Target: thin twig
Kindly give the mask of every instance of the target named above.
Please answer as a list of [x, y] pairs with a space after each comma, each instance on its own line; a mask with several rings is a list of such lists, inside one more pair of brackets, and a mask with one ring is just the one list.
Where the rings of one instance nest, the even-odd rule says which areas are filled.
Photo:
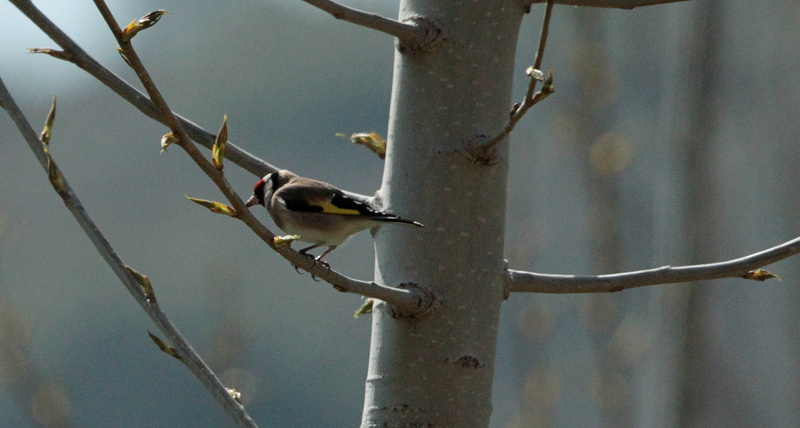
[[[91, 57], [43, 14], [28, 0], [9, 0], [56, 43], [73, 56], [72, 62], [107, 86], [148, 116], [162, 123], [167, 123], [153, 103], [143, 94], [106, 69]], [[356, 280], [328, 270], [296, 252], [289, 249], [275, 249], [278, 253], [295, 265], [327, 281], [339, 290], [381, 299], [397, 306], [400, 311], [411, 311], [420, 306], [415, 302], [424, 301], [422, 294], [414, 297], [415, 292], [380, 286], [374, 283]], [[225, 157], [246, 170], [260, 177], [278, 169], [228, 142], [225, 152]], [[215, 135], [179, 116], [175, 115], [180, 123], [191, 137], [209, 149], [213, 146]], [[239, 210], [239, 216], [260, 238], [269, 243], [275, 236], [246, 211]]]
[[543, 91], [536, 93], [536, 84], [541, 78], [539, 75], [545, 49], [549, 32], [549, 28], [553, 5], [553, 0], [547, 0], [536, 56], [532, 67], [528, 69], [528, 73], [530, 80], [525, 96], [522, 102], [513, 107], [508, 121], [501, 131], [477, 147], [470, 149], [470, 151], [477, 159], [489, 159], [495, 148], [502, 140], [510, 134], [516, 125], [530, 108], [548, 96], [553, 91], [552, 84], [552, 73], [544, 82]]
[[507, 272], [508, 277], [507, 292], [515, 292], [553, 293], [557, 294], [613, 292], [645, 286], [678, 283], [725, 278], [744, 277], [751, 271], [800, 253], [800, 237], [774, 247], [737, 259], [716, 263], [675, 267], [667, 266], [639, 271], [592, 276], [545, 274], [511, 270]]
[[436, 29], [428, 28], [433, 24], [425, 20], [412, 20], [408, 22], [402, 22], [394, 20], [372, 13], [366, 12], [345, 6], [331, 0], [302, 0], [307, 3], [330, 14], [335, 18], [358, 25], [385, 33], [398, 38], [400, 45], [422, 47], [427, 43], [431, 43], [438, 33]]
[[374, 283], [352, 279], [330, 269], [308, 257], [287, 247], [279, 247], [274, 244], [274, 236], [249, 210], [220, 170], [204, 157], [189, 138], [169, 108], [129, 41], [123, 40], [119, 26], [103, 0], [94, 1], [115, 36], [134, 70], [137, 74], [159, 113], [163, 115], [173, 134], [178, 137], [178, 145], [185, 150], [192, 159], [220, 190], [238, 214], [238, 218], [243, 222], [266, 243], [282, 256], [296, 266], [303, 269], [333, 285], [339, 291], [354, 293], [383, 300], [395, 306], [399, 311], [412, 313], [425, 310], [429, 304], [430, 296], [418, 289], [404, 289], [382, 286]]
[[[104, 67], [88, 54], [40, 11], [30, 0], [8, 0], [13, 4], [70, 56], [61, 59], [67, 60], [87, 72], [142, 112], [147, 116], [160, 122], [165, 123], [163, 118], [150, 100], [146, 96]], [[229, 142], [225, 152], [225, 157], [235, 164], [259, 177], [278, 170], [277, 168]], [[175, 115], [178, 121], [193, 140], [210, 149], [214, 142], [215, 135], [181, 116]]]
[[[549, 28], [552, 12], [553, 4], [553, 0], [548, 0], [546, 6], [542, 27], [540, 34], [539, 42], [533, 66], [533, 70], [540, 70], [543, 57], [546, 46], [549, 33]], [[536, 80], [532, 79], [526, 94], [526, 99], [531, 99], [534, 93]]]
[[[56, 190], [85, 233], [103, 258], [130, 293], [177, 350], [182, 362], [188, 367], [241, 427], [257, 427], [242, 406], [232, 399], [223, 385], [161, 309], [154, 299], [149, 300], [134, 276], [126, 268], [124, 264], [91, 218], [66, 180], [60, 172], [59, 186]], [[0, 105], [5, 109], [44, 169], [48, 171], [48, 157], [41, 142], [0, 78]]]
[[[166, 124], [165, 120], [148, 97], [114, 74], [91, 57], [38, 9], [28, 0], [8, 0], [13, 4], [58, 45], [64, 49], [65, 58], [60, 55], [50, 55], [69, 61], [88, 73], [104, 84], [147, 116], [161, 123]], [[260, 178], [267, 174], [277, 171], [279, 169], [233, 144], [229, 140], [225, 152], [225, 158], [247, 171]], [[213, 145], [216, 135], [173, 112], [178, 121], [192, 139], [210, 150]], [[345, 192], [359, 199], [371, 201], [371, 197], [350, 192]]]

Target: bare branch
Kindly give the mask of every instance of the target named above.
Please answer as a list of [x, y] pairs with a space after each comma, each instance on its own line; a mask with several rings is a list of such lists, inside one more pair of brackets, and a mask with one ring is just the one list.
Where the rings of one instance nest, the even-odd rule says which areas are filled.
[[[560, 4], [577, 6], [598, 7], [609, 8], [632, 9], [636, 7], [649, 6], [653, 5], [670, 3], [684, 1], [688, 0], [555, 0], [555, 3]], [[529, 0], [529, 4], [543, 3], [547, 0]]]
[[[51, 56], [70, 61], [100, 81], [147, 116], [160, 122], [166, 124], [165, 120], [148, 97], [114, 74], [91, 57], [78, 45], [62, 31], [28, 0], [9, 0], [56, 43], [63, 48], [64, 52], [36, 48], [30, 49], [32, 53], [45, 53]], [[230, 160], [237, 165], [260, 178], [279, 169], [233, 144], [229, 140], [225, 152], [225, 158]], [[173, 112], [179, 123], [190, 137], [205, 147], [211, 149], [215, 141], [216, 135]], [[344, 192], [356, 196], [360, 199], [371, 200], [372, 198], [350, 192]]]
[[[8, 0], [13, 4], [57, 44], [62, 48], [65, 52], [34, 48], [31, 53], [43, 53], [72, 62], [104, 84], [149, 117], [163, 123], [164, 120], [150, 100], [146, 96], [104, 67], [91, 57], [76, 43], [62, 31], [28, 0]], [[226, 158], [237, 165], [259, 177], [278, 170], [277, 168], [230, 143], [226, 149]], [[178, 121], [190, 137], [202, 145], [210, 149], [214, 143], [215, 135], [181, 116], [176, 116]]]
[[[102, 257], [134, 298], [173, 345], [184, 363], [210, 392], [215, 399], [220, 403], [228, 414], [232, 416], [240, 427], [257, 427], [241, 405], [230, 396], [223, 385], [161, 309], [154, 299], [147, 299], [149, 293], [145, 293], [140, 284], [119, 257], [91, 218], [66, 180], [60, 172], [56, 190], [85, 233], [92, 242]], [[46, 172], [55, 168], [41, 142], [0, 78], [0, 105], [5, 109]]]
[[[38, 9], [28, 0], [8, 0], [13, 4], [57, 44], [63, 48], [65, 52], [36, 48], [30, 49], [32, 53], [45, 53], [51, 56], [70, 61], [100, 81], [147, 116], [162, 123], [166, 124], [165, 120], [148, 97], [114, 74], [91, 57]], [[233, 144], [229, 140], [225, 152], [225, 158], [249, 172], [260, 178], [279, 169]], [[173, 112], [179, 123], [190, 137], [205, 147], [211, 149], [215, 141], [216, 135]], [[357, 196], [361, 199], [372, 200], [367, 196], [346, 192]]]
[[[546, 80], [541, 76], [540, 70], [549, 32], [549, 26], [552, 13], [553, 4], [553, 0], [548, 0], [546, 6], [536, 56], [532, 67], [527, 70], [530, 80], [525, 96], [522, 102], [513, 106], [511, 112], [509, 120], [501, 131], [477, 147], [468, 147], [468, 151], [477, 159], [484, 162], [489, 162], [493, 156], [494, 149], [503, 139], [509, 135], [519, 121], [531, 107], [544, 99], [553, 92], [552, 79], [552, 74], [551, 72]], [[544, 83], [542, 91], [535, 92], [537, 80]]]
[[800, 253], [800, 237], [774, 247], [737, 259], [716, 263], [675, 267], [667, 266], [646, 270], [622, 273], [592, 276], [545, 274], [511, 270], [507, 271], [508, 279], [507, 292], [526, 292], [562, 294], [577, 293], [615, 292], [645, 286], [738, 277], [761, 280], [761, 275], [753, 275], [751, 271]]
[[191, 158], [219, 189], [232, 205], [237, 214], [237, 218], [241, 220], [268, 245], [294, 265], [307, 271], [331, 284], [338, 290], [381, 299], [394, 306], [401, 312], [417, 313], [426, 311], [430, 306], [431, 296], [418, 288], [406, 289], [393, 288], [350, 278], [331, 270], [310, 258], [287, 247], [278, 247], [274, 242], [275, 236], [252, 214], [224, 176], [223, 172], [217, 168], [199, 152], [171, 111], [129, 41], [124, 40], [119, 26], [103, 0], [94, 1], [115, 36], [134, 70], [137, 74], [159, 113], [164, 116], [164, 121], [169, 125], [172, 132], [178, 139], [177, 144], [186, 151]]
[[[513, 131], [516, 125], [532, 106], [543, 100], [554, 92], [551, 72], [546, 80], [539, 75], [544, 52], [548, 36], [550, 19], [554, 3], [562, 4], [630, 9], [639, 6], [680, 1], [685, 0], [532, 0], [527, 5], [529, 6], [536, 3], [546, 3], [546, 7], [536, 56], [533, 66], [527, 71], [530, 78], [530, 82], [523, 101], [513, 106], [511, 112], [509, 120], [502, 130], [477, 146], [468, 143], [467, 151], [479, 161], [483, 163], [490, 163], [494, 157], [493, 153], [496, 146]], [[542, 90], [538, 92], [535, 91], [537, 80], [544, 83]]]
[[[71, 62], [89, 73], [136, 107], [146, 115], [162, 123], [167, 123], [152, 102], [143, 94], [112, 73], [93, 59], [44, 15], [28, 0], [9, 0], [56, 43], [72, 55]], [[337, 290], [381, 299], [396, 306], [400, 312], [418, 312], [425, 309], [427, 298], [423, 293], [381, 286], [373, 283], [356, 280], [326, 269], [308, 258], [290, 249], [276, 249], [276, 251], [293, 264], [332, 284]], [[260, 177], [278, 169], [228, 142], [225, 152], [225, 157], [246, 170]], [[213, 146], [215, 135], [176, 114], [177, 121], [194, 140], [209, 148]], [[242, 206], [236, 211], [242, 214], [238, 217], [263, 240], [272, 246], [274, 235]], [[223, 178], [222, 182], [216, 181], [226, 195], [236, 194]]]
[[330, 0], [302, 0], [332, 15], [334, 18], [379, 31], [395, 37], [399, 40], [399, 45], [415, 48], [423, 49], [432, 44], [441, 33], [440, 29], [433, 24], [430, 20], [414, 19], [404, 22], [394, 20], [375, 14], [348, 7]]

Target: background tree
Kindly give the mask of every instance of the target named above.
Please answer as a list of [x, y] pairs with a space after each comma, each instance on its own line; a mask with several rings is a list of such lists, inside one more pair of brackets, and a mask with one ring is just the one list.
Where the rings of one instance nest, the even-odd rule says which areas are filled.
[[[199, 302], [187, 301], [186, 295], [197, 296], [197, 286], [209, 265], [216, 266], [217, 254], [232, 254], [225, 264], [242, 272], [241, 280], [248, 285], [241, 289], [238, 304], [234, 298], [230, 304], [239, 307], [233, 311], [249, 326], [269, 326], [269, 331], [253, 331], [256, 343], [251, 347], [250, 373], [244, 372], [244, 378], [261, 380], [254, 392], [246, 395], [252, 401], [246, 405], [251, 414], [268, 413], [271, 424], [312, 426], [318, 420], [325, 420], [317, 426], [352, 425], [354, 411], [362, 406], [360, 389], [363, 388], [363, 362], [365, 361], [365, 325], [346, 320], [346, 314], [354, 306], [352, 297], [324, 295], [318, 290], [300, 286], [307, 283], [307, 279], [273, 275], [273, 272], [291, 273], [282, 260], [273, 267], [268, 265], [271, 259], [249, 234], [239, 235], [241, 228], [230, 226], [220, 219], [186, 207], [170, 208], [184, 193], [199, 195], [208, 192], [207, 179], [192, 175], [193, 167], [183, 163], [185, 157], [173, 154], [157, 157], [158, 150], [141, 144], [141, 141], [152, 141], [162, 134], [162, 127], [142, 122], [139, 116], [120, 106], [124, 112], [114, 115], [107, 106], [120, 105], [112, 95], [93, 84], [86, 93], [76, 92], [78, 99], [86, 99], [86, 106], [71, 105], [60, 109], [57, 127], [70, 122], [82, 124], [74, 131], [63, 129], [63, 141], [92, 142], [90, 150], [81, 150], [80, 144], [55, 148], [61, 168], [67, 172], [76, 187], [85, 186], [84, 199], [91, 212], [106, 206], [110, 215], [94, 215], [115, 242], [133, 234], [134, 241], [118, 244], [125, 257], [159, 283], [191, 285], [182, 291], [163, 286], [158, 288], [160, 302], [182, 302], [172, 311], [189, 336], [210, 337], [205, 328], [222, 324], [209, 319]], [[389, 43], [357, 28], [342, 28], [344, 24], [318, 30], [313, 25], [304, 25], [318, 15], [301, 8], [300, 17], [279, 9], [286, 6], [245, 6], [244, 9], [219, 11], [215, 6], [193, 5], [194, 10], [180, 13], [171, 4], [150, 5], [142, 9], [126, 11], [127, 5], [110, 4], [120, 20], [141, 15], [145, 10], [164, 8], [186, 17], [174, 20], [187, 28], [174, 23], [158, 28], [163, 32], [168, 26], [174, 29], [176, 36], [160, 38], [148, 50], [147, 41], [156, 39], [151, 33], [137, 38], [137, 46], [148, 64], [163, 64], [163, 69], [149, 65], [160, 87], [177, 92], [166, 96], [176, 110], [202, 123], [209, 123], [208, 129], [217, 129], [221, 106], [227, 102], [232, 107], [224, 109], [231, 117], [232, 141], [245, 146], [252, 141], [251, 151], [259, 153], [255, 141], [283, 142], [291, 143], [283, 148], [272, 146], [267, 156], [274, 163], [363, 193], [374, 191], [377, 180], [364, 180], [371, 173], [374, 178], [382, 165], [373, 162], [369, 155], [355, 151], [346, 152], [344, 159], [331, 160], [331, 145], [340, 143], [332, 135], [334, 131], [380, 129], [387, 113], [380, 105], [388, 105], [387, 97], [380, 100], [372, 98], [381, 88], [388, 89]], [[120, 394], [119, 400], [134, 395], [152, 397], [153, 385], [164, 385], [164, 392], [186, 400], [170, 400], [168, 409], [121, 416], [127, 422], [146, 424], [149, 417], [158, 423], [184, 421], [187, 414], [196, 414], [178, 407], [207, 399], [189, 378], [185, 384], [176, 381], [185, 372], [176, 369], [173, 361], [153, 358], [140, 323], [127, 321], [138, 316], [133, 310], [128, 315], [116, 309], [107, 313], [105, 323], [103, 311], [110, 307], [130, 307], [127, 296], [117, 294], [116, 287], [105, 290], [100, 285], [110, 281], [103, 278], [108, 269], [97, 265], [96, 279], [86, 278], [83, 270], [92, 272], [96, 258], [89, 250], [86, 260], [77, 264], [80, 248], [66, 258], [58, 253], [44, 259], [50, 263], [48, 272], [27, 273], [20, 259], [35, 259], [41, 262], [44, 249], [78, 248], [66, 243], [85, 242], [79, 233], [65, 238], [59, 247], [58, 237], [72, 228], [71, 220], [67, 226], [42, 231], [50, 242], [39, 248], [30, 248], [42, 240], [27, 234], [17, 219], [5, 234], [6, 248], [14, 250], [3, 254], [8, 294], [24, 307], [42, 306], [41, 314], [53, 317], [49, 325], [36, 325], [37, 331], [55, 331], [55, 337], [67, 338], [77, 330], [86, 333], [88, 346], [65, 340], [41, 339], [44, 347], [53, 350], [45, 354], [64, 362], [71, 354], [82, 363], [46, 364], [56, 367], [56, 376], [75, 379], [66, 383], [73, 385], [72, 400], [103, 398], [104, 405], [116, 402], [114, 393]], [[615, 66], [617, 85], [611, 84], [604, 90], [612, 89], [608, 102], [627, 113], [624, 121], [608, 119], [614, 131], [633, 141], [630, 161], [613, 172], [621, 190], [618, 205], [639, 208], [618, 211], [629, 215], [616, 221], [628, 261], [619, 265], [630, 269], [702, 260], [680, 259], [680, 240], [670, 241], [676, 230], [683, 230], [675, 219], [681, 204], [669, 204], [670, 201], [682, 200], [671, 183], [679, 182], [684, 175], [676, 165], [683, 159], [681, 154], [667, 150], [674, 139], [674, 128], [663, 121], [679, 123], [684, 112], [672, 106], [678, 104], [658, 100], [672, 97], [679, 101], [683, 92], [674, 89], [684, 87], [685, 79], [696, 77], [697, 69], [673, 72], [674, 65], [682, 62], [675, 59], [688, 52], [686, 49], [653, 50], [653, 46], [682, 46], [677, 37], [663, 35], [686, 34], [669, 26], [693, 21], [685, 18], [696, 15], [693, 5], [660, 6], [630, 12], [593, 11], [605, 22], [610, 34], [607, 44], [610, 56], [623, 59], [636, 58], [639, 64], [623, 67], [624, 61], [608, 61]], [[557, 71], [559, 96], [547, 100], [546, 108], [537, 107], [536, 113], [542, 116], [521, 122], [514, 136], [523, 142], [536, 125], [536, 144], [519, 144], [510, 149], [518, 151], [510, 156], [508, 257], [512, 267], [541, 269], [542, 271], [593, 272], [589, 262], [592, 259], [581, 240], [585, 229], [575, 226], [589, 224], [579, 202], [586, 191], [573, 177], [581, 168], [595, 167], [578, 160], [588, 153], [569, 144], [575, 142], [574, 124], [583, 118], [572, 115], [572, 91], [581, 86], [564, 60], [594, 51], [582, 45], [567, 45], [571, 39], [566, 33], [573, 8], [557, 8], [553, 23], [554, 36], [544, 65]], [[595, 317], [570, 317], [571, 307], [579, 308], [585, 299], [573, 297], [511, 297], [504, 309], [506, 314], [501, 321], [494, 417], [497, 424], [530, 424], [532, 416], [515, 418], [510, 415], [525, 415], [527, 407], [524, 403], [533, 398], [539, 404], [551, 403], [552, 421], [567, 424], [588, 424], [600, 417], [601, 402], [594, 402], [592, 391], [608, 391], [608, 389], [592, 389], [598, 372], [591, 346], [584, 340], [588, 332], [582, 332], [581, 327], [596, 327]], [[633, 397], [629, 412], [633, 412], [635, 420], [669, 424], [669, 415], [658, 415], [665, 407], [657, 404], [663, 401], [650, 381], [666, 355], [658, 349], [681, 340], [658, 335], [658, 330], [666, 327], [664, 323], [653, 322], [653, 327], [645, 329], [648, 314], [621, 316], [618, 324], [607, 327], [608, 335], [621, 354], [616, 357], [618, 361], [624, 355], [633, 366], [631, 381], [622, 383], [623, 391], [644, 392], [644, 394], [629, 393]], [[729, 242], [724, 246], [712, 241], [715, 248], [725, 249], [712, 255], [713, 260], [722, 260], [761, 249], [785, 239], [797, 232], [790, 229], [790, 216], [765, 213], [775, 201], [767, 193], [746, 192], [750, 199], [743, 203], [741, 194], [722, 193], [716, 210], [735, 208], [738, 216], [728, 217], [728, 223], [739, 217], [743, 224], [752, 224], [755, 218], [786, 219], [788, 233], [772, 230], [750, 234], [751, 229], [743, 227], [724, 228], [738, 232], [726, 234], [723, 238], [737, 240], [739, 247]], [[749, 162], [741, 164], [755, 167], [737, 170], [725, 167], [736, 163], [728, 159], [714, 170], [741, 174], [738, 182], [727, 175], [720, 181], [717, 190], [745, 189], [763, 177], [765, 181], [776, 180], [770, 168], [756, 168], [762, 162], [768, 165], [790, 166], [791, 152], [778, 152], [779, 143], [790, 141], [788, 130], [777, 125], [791, 121], [777, 121], [776, 126], [749, 128], [788, 133], [773, 138], [738, 138], [748, 133], [730, 131], [735, 136], [717, 142], [717, 150], [729, 150], [737, 142], [745, 148], [750, 141], [773, 140], [776, 152], [760, 149], [776, 161], [769, 163], [763, 157], [746, 156]], [[786, 388], [792, 385], [792, 376], [775, 377], [781, 388], [765, 388], [750, 382], [746, 391], [753, 398], [747, 401], [751, 406], [739, 406], [753, 422], [769, 417], [774, 423], [791, 424], [798, 410]], [[226, 28], [251, 28], [272, 34], [237, 38], [246, 41], [233, 47], [227, 42], [219, 52], [210, 52], [203, 70], [176, 63], [174, 52], [196, 52], [191, 49], [207, 50], [215, 34], [206, 32], [189, 39], [186, 34], [213, 11], [214, 23], [203, 28], [215, 28], [214, 25], [233, 23]], [[101, 374], [103, 367], [140, 365], [151, 378], [141, 379], [142, 394], [110, 386], [101, 398], [85, 389], [98, 387], [85, 382], [85, 378], [103, 378], [97, 375], [86, 376], [86, 370]], [[286, 49], [306, 64], [288, 65], [271, 62], [259, 75], [246, 74], [202, 81], [215, 75], [216, 70], [225, 73], [235, 69], [232, 61], [234, 55], [246, 60], [243, 69], [259, 68], [262, 58], [274, 58], [275, 41], [301, 27], [304, 31], [296, 33], [300, 46]], [[5, 189], [25, 188], [25, 201], [37, 201], [52, 198], [52, 190], [45, 184], [36, 191], [42, 172], [31, 169], [22, 185], [14, 186], [15, 180], [25, 177], [23, 161], [4, 169]], [[650, 300], [649, 308], [671, 307], [662, 294], [670, 291], [636, 290], [613, 296], [608, 310], [592, 310], [598, 314], [626, 314], [621, 308], [642, 306]], [[333, 265], [355, 277], [368, 278], [362, 262], [371, 255], [365, 237], [358, 237], [345, 251], [337, 251]], [[790, 312], [770, 311], [753, 317], [770, 333], [760, 335], [760, 340], [772, 337], [774, 343], [792, 343], [791, 340], [780, 340], [779, 333], [791, 331]], [[789, 31], [783, 39], [779, 36], [780, 24], [789, 25], [793, 16], [791, 5], [773, 23], [758, 28], [769, 28], [775, 31], [758, 33], [764, 46], [795, 46]], [[796, 373], [791, 366], [780, 362], [794, 360], [785, 358], [790, 349], [767, 350], [760, 366], [766, 373]], [[22, 207], [18, 203], [7, 207], [9, 218], [28, 219], [31, 228], [57, 223], [56, 217], [64, 217], [61, 212], [52, 220], [35, 222], [30, 213], [52, 210], [52, 199], [42, 208]], [[330, 31], [354, 36], [347, 46], [353, 49], [354, 56], [344, 57], [338, 49], [335, 55], [322, 55], [332, 48], [312, 44], [321, 38], [331, 39]], [[776, 298], [783, 302], [792, 302], [780, 293], [790, 293], [788, 268], [775, 268], [786, 281], [771, 285], [769, 292], [745, 290], [760, 299]], [[122, 218], [116, 208], [121, 204], [141, 201], [143, 207], [156, 206], [146, 219]], [[105, 37], [85, 37], [90, 41], [84, 47], [109, 54], [103, 62], [117, 64], [119, 72], [133, 78], [110, 47], [113, 43], [94, 45], [94, 41]], [[212, 99], [216, 105], [188, 101], [198, 88], [221, 86], [229, 92], [215, 96], [202, 97], [206, 101]], [[70, 74], [78, 79], [85, 79], [72, 66], [46, 61], [47, 66], [68, 86]], [[787, 97], [786, 91], [773, 98], [786, 103], [783, 106], [759, 105], [761, 111], [781, 112], [773, 117], [786, 117], [795, 98]], [[245, 93], [281, 81], [280, 86], [267, 94], [256, 91], [254, 106], [246, 103], [233, 87], [246, 87]], [[41, 82], [33, 85], [31, 92], [42, 92], [38, 101], [21, 102], [22, 105], [43, 105], [40, 117], [43, 118], [51, 88], [42, 91]], [[791, 70], [793, 55], [782, 55], [767, 74], [774, 82], [783, 66]], [[57, 287], [50, 284], [96, 284], [72, 305], [63, 305], [74, 296], [78, 287]], [[747, 101], [759, 102], [757, 95], [766, 83], [751, 78], [745, 81], [743, 78], [732, 82], [754, 81], [753, 86], [746, 86]], [[759, 18], [766, 21], [769, 17], [746, 14], [746, 21], [727, 21], [731, 28], [751, 28]], [[373, 86], [356, 84], [371, 70], [383, 70], [383, 79]], [[60, 305], [46, 308], [47, 300], [31, 293], [32, 285], [42, 283], [49, 286], [40, 288]], [[21, 61], [36, 61], [41, 69], [42, 58], [4, 57], [20, 60], [4, 62], [6, 67], [21, 66], [32, 69]], [[726, 67], [735, 78], [740, 69], [746, 78], [752, 66], [728, 62]], [[713, 420], [716, 411], [710, 406], [693, 417], [699, 421]], [[444, 130], [414, 129], [426, 138], [438, 140]], [[304, 71], [316, 71], [295, 85], [284, 83], [293, 81], [287, 77]], [[532, 47], [517, 66], [517, 75], [525, 77], [522, 72], [532, 58]], [[681, 316], [674, 316], [674, 311], [651, 311], [650, 316], [670, 320]], [[265, 287], [264, 272], [269, 272], [269, 278], [281, 278], [285, 285]], [[252, 176], [242, 174], [236, 189], [248, 189], [252, 185]], [[509, 94], [501, 94], [508, 102], [496, 102], [506, 110], [512, 100], [519, 99], [526, 83], [520, 85], [520, 93], [508, 99]], [[351, 410], [342, 416], [325, 418], [331, 409], [343, 407]], [[706, 393], [701, 395], [713, 402], [714, 383], [705, 383]], [[426, 243], [434, 247], [446, 245], [439, 237], [426, 237]], [[88, 410], [74, 412], [72, 415], [88, 425]], [[675, 109], [675, 119], [659, 120], [660, 112]], [[743, 34], [731, 34], [731, 46], [741, 47]], [[321, 396], [310, 404], [305, 390], [321, 391]], [[352, 164], [375, 169], [350, 175]], [[496, 108], [495, 117], [480, 116], [480, 120], [504, 122]], [[289, 411], [285, 420], [270, 411], [280, 407]], [[531, 370], [525, 387], [518, 380], [520, 372]], [[313, 317], [330, 315], [341, 323], [322, 322]], [[136, 117], [132, 125], [117, 124], [120, 117]], [[402, 193], [388, 196], [392, 204], [403, 202]], [[738, 293], [727, 286], [718, 292], [726, 297]], [[314, 351], [300, 350], [296, 343], [312, 344]], [[31, 42], [21, 46], [51, 46], [51, 42]], [[93, 337], [116, 338], [111, 343], [100, 343]], [[92, 405], [73, 403], [73, 409], [91, 409]], [[102, 101], [91, 100], [86, 96], [96, 90]], [[339, 122], [328, 123], [313, 114], [322, 111], [327, 119]], [[278, 377], [294, 372], [298, 374], [293, 381]], [[72, 178], [79, 170], [89, 172], [85, 178]], [[508, 397], [525, 397], [518, 407]], [[740, 103], [743, 85], [734, 85]], [[546, 202], [537, 204], [534, 210], [528, 208], [532, 199]], [[123, 338], [130, 337], [134, 345], [126, 349]], [[264, 23], [265, 14], [277, 20], [268, 25]], [[187, 251], [176, 251], [176, 245], [186, 243]], [[537, 343], [535, 353], [524, 349], [532, 343]], [[332, 384], [326, 397], [323, 379]], [[93, 156], [104, 161], [91, 168]], [[155, 400], [140, 407], [158, 408]], [[134, 381], [122, 384], [126, 389], [136, 387]], [[27, 152], [11, 159], [30, 159]], [[457, 137], [447, 138], [446, 144], [456, 144]], [[784, 184], [762, 187], [783, 190]], [[213, 251], [200, 243], [214, 242]], [[520, 337], [508, 326], [520, 327]], [[532, 361], [545, 361], [537, 367], [530, 367]], [[661, 370], [668, 375], [676, 372], [668, 367]], [[333, 91], [339, 87], [348, 88], [343, 94]], [[740, 316], [748, 311], [740, 307], [735, 313]], [[310, 153], [297, 156], [298, 147]], [[338, 329], [347, 333], [339, 337], [333, 335]], [[323, 158], [327, 162], [317, 165], [310, 163]], [[617, 150], [620, 143], [614, 141], [609, 146]], [[208, 416], [198, 415], [201, 418], [217, 417], [209, 410]], [[524, 32], [521, 39], [536, 39]], [[513, 183], [534, 183], [516, 188]], [[175, 260], [176, 254], [185, 255], [187, 259]], [[746, 305], [745, 309], [756, 310], [758, 305]], [[661, 11], [671, 19], [663, 19], [656, 11]], [[476, 129], [485, 127], [481, 123], [471, 123]], [[179, 232], [167, 239], [166, 231]], [[491, 31], [508, 31], [507, 28], [490, 28]], [[61, 90], [56, 90], [61, 100], [66, 98]], [[708, 347], [702, 341], [696, 345], [700, 349]], [[311, 131], [311, 124], [320, 126], [318, 131]], [[537, 27], [538, 15], [529, 27]], [[353, 117], [365, 117], [353, 125]], [[229, 169], [225, 173], [235, 177], [237, 173]], [[284, 127], [289, 118], [295, 126]], [[510, 370], [516, 368], [518, 375], [510, 376]], [[337, 400], [351, 402], [340, 407]], [[3, 139], [15, 142], [17, 135]], [[768, 317], [778, 317], [775, 322], [767, 322]], [[569, 352], [569, 347], [587, 352]], [[263, 379], [278, 379], [265, 385]], [[508, 364], [508, 358], [522, 363]], [[537, 419], [547, 413], [535, 412]], [[1, 76], [10, 76], [0, 67]], [[242, 126], [234, 126], [237, 116]], [[127, 144], [124, 136], [134, 136]], [[2, 200], [18, 200], [6, 195]], [[740, 346], [747, 356], [748, 346]], [[208, 43], [196, 37], [209, 37]], [[794, 88], [792, 82], [781, 88]], [[401, 138], [389, 131], [390, 138]], [[277, 293], [292, 293], [278, 298]], [[614, 43], [614, 40], [625, 40], [627, 43]], [[86, 126], [86, 120], [92, 120], [92, 126]], [[409, 167], [418, 171], [422, 165]], [[729, 356], [729, 351], [715, 354]], [[304, 405], [313, 404], [311, 412]], [[11, 144], [8, 151], [20, 146]], [[518, 321], [513, 314], [522, 313]], [[79, 26], [88, 27], [83, 19]], [[455, 358], [454, 362], [471, 361]], [[752, 322], [743, 325], [756, 328]], [[70, 17], [78, 16], [70, 9]], [[121, 296], [125, 301], [113, 302]], [[587, 144], [588, 147], [609, 147]], [[768, 395], [771, 401], [759, 398]], [[356, 374], [346, 370], [349, 365]], [[610, 160], [618, 160], [618, 156], [611, 156]], [[535, 304], [520, 311], [520, 307]], [[657, 135], [665, 141], [654, 140]], [[158, 196], [163, 189], [167, 195]], [[742, 287], [752, 287], [752, 284], [743, 284]], [[734, 114], [730, 118], [745, 117]], [[516, 343], [509, 352], [509, 344]]]

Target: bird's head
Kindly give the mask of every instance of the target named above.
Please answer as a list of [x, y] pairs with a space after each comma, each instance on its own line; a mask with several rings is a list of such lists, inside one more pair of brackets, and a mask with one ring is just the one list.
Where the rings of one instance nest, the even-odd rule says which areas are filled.
[[266, 207], [266, 203], [271, 196], [271, 194], [274, 190], [274, 185], [278, 172], [274, 172], [264, 176], [264, 177], [255, 184], [252, 196], [247, 201], [245, 205], [249, 207], [258, 204]]

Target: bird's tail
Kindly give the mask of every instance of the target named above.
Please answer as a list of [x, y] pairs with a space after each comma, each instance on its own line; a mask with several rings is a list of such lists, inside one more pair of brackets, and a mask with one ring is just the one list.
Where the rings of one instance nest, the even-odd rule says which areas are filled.
[[384, 222], [397, 223], [413, 225], [419, 227], [424, 227], [424, 225], [418, 222], [411, 220], [404, 219], [396, 216], [382, 216], [378, 218], [375, 218], [375, 220]]

